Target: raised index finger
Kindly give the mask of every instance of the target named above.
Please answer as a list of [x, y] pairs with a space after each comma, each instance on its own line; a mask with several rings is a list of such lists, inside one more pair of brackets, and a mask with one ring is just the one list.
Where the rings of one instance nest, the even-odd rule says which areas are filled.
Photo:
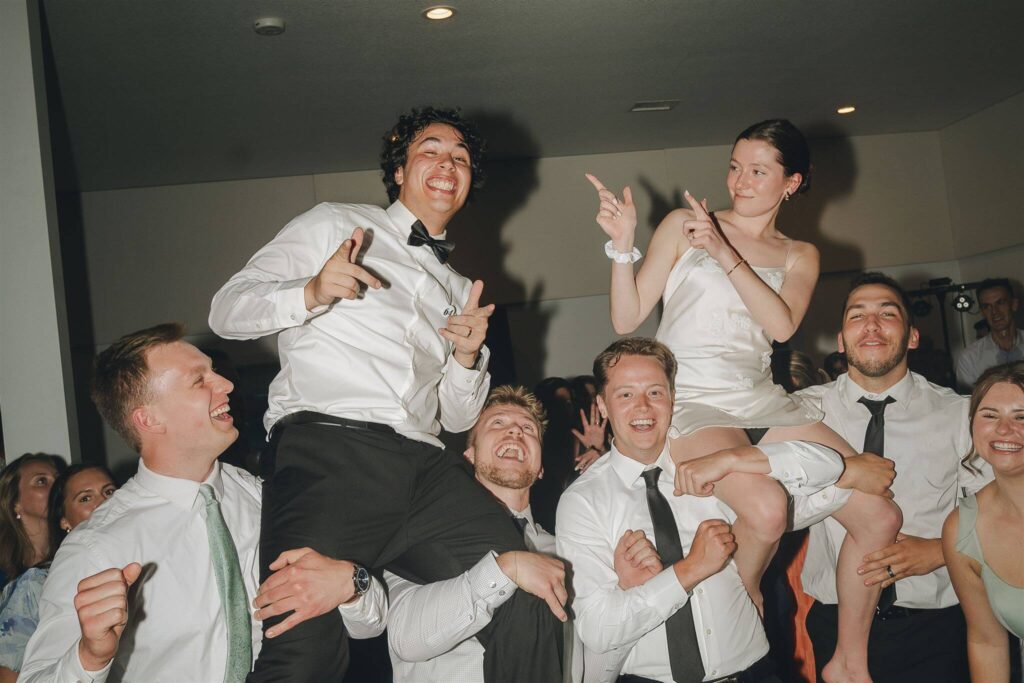
[[710, 216], [706, 208], [691, 195], [688, 191], [684, 191], [684, 197], [697, 218], [707, 219], [710, 220]]
[[464, 315], [468, 311], [479, 308], [479, 304], [484, 285], [483, 280], [475, 280], [472, 285], [471, 290], [463, 310]]
[[356, 227], [351, 236], [352, 244], [351, 250], [348, 259], [350, 263], [355, 263], [362, 245], [364, 234], [363, 229]]
[[586, 173], [585, 176], [592, 185], [599, 191], [607, 189], [601, 182], [600, 180], [590, 173]]

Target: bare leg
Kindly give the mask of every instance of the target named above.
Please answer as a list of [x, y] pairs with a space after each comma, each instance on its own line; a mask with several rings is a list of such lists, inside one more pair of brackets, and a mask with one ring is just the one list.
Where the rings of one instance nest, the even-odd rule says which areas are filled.
[[[826, 683], [861, 683], [870, 681], [867, 664], [867, 646], [871, 624], [881, 588], [865, 586], [857, 571], [864, 556], [893, 543], [902, 523], [902, 514], [897, 505], [888, 499], [854, 490], [844, 507], [832, 515], [847, 531], [837, 562], [838, 630], [836, 652], [823, 670], [823, 677]], [[839, 435], [822, 423], [797, 427], [773, 428], [767, 433], [763, 441], [805, 440], [824, 444], [837, 450], [845, 457], [857, 454]]]
[[[763, 475], [739, 473], [731, 473], [715, 485], [714, 495], [729, 506], [738, 517], [732, 527], [738, 545], [734, 557], [739, 575], [747, 591], [759, 612], [763, 615], [763, 599], [760, 589], [760, 581], [778, 546], [779, 540], [786, 527], [788, 501], [784, 490], [772, 479]], [[672, 457], [676, 463], [713, 453], [722, 449], [750, 446], [749, 440], [743, 431], [735, 428], [711, 427], [670, 441]]]

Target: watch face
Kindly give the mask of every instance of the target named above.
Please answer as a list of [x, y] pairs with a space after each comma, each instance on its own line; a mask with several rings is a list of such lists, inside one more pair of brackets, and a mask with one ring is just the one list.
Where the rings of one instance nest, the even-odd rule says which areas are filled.
[[357, 594], [362, 595], [369, 589], [370, 583], [370, 575], [367, 569], [361, 566], [356, 566], [353, 576], [353, 579]]

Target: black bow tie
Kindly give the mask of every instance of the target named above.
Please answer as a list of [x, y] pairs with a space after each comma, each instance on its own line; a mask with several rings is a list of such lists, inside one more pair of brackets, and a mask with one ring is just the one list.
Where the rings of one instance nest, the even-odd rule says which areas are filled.
[[442, 240], [436, 239], [430, 236], [422, 222], [418, 220], [413, 223], [407, 243], [412, 246], [421, 246], [426, 245], [430, 247], [440, 263], [444, 264], [455, 246], [453, 242], [446, 240]]

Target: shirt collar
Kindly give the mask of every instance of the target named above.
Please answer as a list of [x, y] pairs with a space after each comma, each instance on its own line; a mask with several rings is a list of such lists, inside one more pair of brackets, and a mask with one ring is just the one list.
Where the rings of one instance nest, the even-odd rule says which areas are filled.
[[841, 388], [845, 404], [852, 407], [860, 398], [865, 397], [871, 400], [881, 400], [888, 396], [896, 400], [896, 404], [891, 407], [900, 410], [907, 410], [913, 397], [914, 383], [912, 373], [908, 370], [900, 380], [885, 391], [877, 394], [869, 392], [856, 383], [848, 374], [841, 375], [837, 382], [842, 382]]
[[191, 510], [199, 493], [200, 484], [209, 484], [213, 489], [218, 500], [222, 499], [224, 490], [220, 462], [215, 462], [210, 474], [202, 483], [187, 479], [165, 476], [152, 471], [145, 466], [144, 461], [140, 459], [138, 470], [134, 478], [139, 485], [154, 494], [185, 510]]
[[517, 511], [510, 508], [510, 511], [513, 516], [526, 519], [528, 524], [532, 527], [535, 523], [532, 515], [531, 506], [528, 504], [525, 509], [521, 511]]
[[616, 447], [613, 439], [610, 454], [610, 466], [627, 488], [632, 488], [641, 477], [643, 472], [656, 466], [661, 467], [662, 471], [658, 480], [674, 482], [675, 472], [675, 465], [671, 458], [668, 440], [666, 440], [664, 447], [657, 460], [650, 465], [646, 465], [621, 453]]
[[[395, 200], [386, 210], [393, 223], [400, 228], [400, 232], [405, 239], [412, 233], [411, 226], [419, 219], [399, 200]], [[431, 235], [431, 237], [438, 240], [442, 240], [446, 238], [446, 230], [437, 235]]]

